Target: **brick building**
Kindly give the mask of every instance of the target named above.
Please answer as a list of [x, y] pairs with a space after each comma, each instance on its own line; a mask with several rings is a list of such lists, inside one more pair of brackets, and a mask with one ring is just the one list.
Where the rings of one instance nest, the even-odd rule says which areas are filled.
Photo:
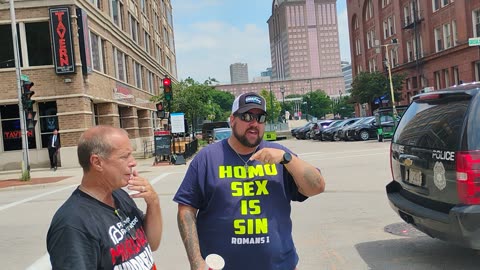
[[[480, 37], [480, 0], [464, 1], [442, 0], [347, 0], [353, 76], [363, 71], [375, 71], [388, 72], [384, 62], [387, 51], [392, 69], [392, 73], [403, 73], [407, 75], [402, 92], [402, 100], [397, 104], [405, 105], [409, 103], [411, 97], [423, 91], [432, 89], [436, 90], [461, 83], [480, 80], [480, 51], [478, 46], [469, 46], [469, 38]], [[380, 53], [374, 46], [380, 45]], [[391, 45], [396, 41], [399, 45]], [[376, 45], [375, 40], [380, 41]]]
[[[63, 166], [77, 166], [76, 145], [80, 134], [91, 126], [102, 124], [124, 128], [128, 132], [135, 150], [143, 152], [143, 140], [153, 140], [153, 129], [160, 126], [160, 121], [154, 117], [155, 105], [149, 101], [152, 96], [159, 94], [162, 79], [166, 76], [176, 78], [176, 58], [175, 54], [171, 4], [169, 0], [59, 0], [43, 1], [15, 1], [15, 9], [22, 74], [28, 76], [33, 85], [37, 125], [34, 130], [28, 133], [30, 166], [35, 167], [48, 166], [47, 142], [54, 128], [59, 129], [61, 144], [60, 161]], [[0, 170], [20, 168], [22, 158], [18, 98], [9, 6], [8, 2], [0, 5], [0, 78], [0, 118], [2, 135], [0, 139]]]

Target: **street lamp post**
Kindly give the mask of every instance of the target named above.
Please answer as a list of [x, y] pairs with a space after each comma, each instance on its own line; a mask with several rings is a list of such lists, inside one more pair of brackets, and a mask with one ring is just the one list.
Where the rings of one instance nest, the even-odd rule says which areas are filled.
[[286, 123], [285, 112], [285, 100], [284, 96], [285, 92], [285, 88], [283, 85], [281, 88], [280, 86], [280, 90], [282, 95], [282, 110], [283, 116], [285, 119], [284, 123], [285, 121]]
[[391, 71], [391, 67], [388, 49], [389, 46], [396, 46], [400, 45], [396, 42], [396, 39], [393, 39], [391, 44], [380, 44], [379, 40], [375, 40], [375, 44], [374, 47], [377, 48], [377, 53], [379, 52], [378, 48], [385, 47], [386, 53], [386, 64], [389, 76], [390, 91], [391, 93], [392, 111], [393, 115], [394, 127], [396, 127], [397, 117], [397, 112], [395, 104], [394, 90], [393, 85]]
[[[270, 107], [271, 107], [270, 109], [273, 117], [273, 97], [271, 85], [271, 82], [269, 82], [269, 86], [270, 102]], [[271, 125], [273, 122], [273, 118], [272, 116], [270, 123], [271, 121]]]

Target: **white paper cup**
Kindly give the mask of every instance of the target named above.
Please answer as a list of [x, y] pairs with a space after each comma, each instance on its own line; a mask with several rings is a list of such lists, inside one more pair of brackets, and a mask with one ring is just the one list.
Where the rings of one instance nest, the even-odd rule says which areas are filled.
[[205, 269], [210, 270], [221, 270], [223, 269], [225, 265], [225, 261], [224, 260], [220, 255], [216, 254], [211, 254], [207, 256], [205, 260], [206, 262], [207, 268]]

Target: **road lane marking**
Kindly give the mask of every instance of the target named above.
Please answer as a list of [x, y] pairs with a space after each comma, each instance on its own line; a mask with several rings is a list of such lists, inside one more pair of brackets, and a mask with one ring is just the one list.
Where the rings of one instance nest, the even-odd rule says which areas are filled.
[[1, 206], [0, 207], [0, 211], [22, 204], [36, 199], [46, 196], [72, 188], [78, 186], [77, 184], [73, 184], [75, 185], [70, 185], [66, 187], [61, 188], [44, 193], [39, 194], [22, 200], [11, 203]]
[[[50, 195], [78, 186], [78, 184], [73, 184], [75, 185], [71, 185], [61, 188], [47, 192], [43, 193], [27, 198], [14, 202], [4, 205], [0, 206], [0, 211], [2, 211], [15, 206], [37, 199]], [[149, 182], [153, 185], [165, 177], [171, 174], [179, 173], [183, 173], [181, 172], [173, 172], [169, 173], [164, 173], [158, 176], [151, 180]]]
[[380, 153], [376, 153], [360, 155], [351, 155], [345, 156], [329, 157], [325, 157], [317, 159], [313, 159], [307, 158], [309, 159], [303, 159], [306, 161], [314, 161], [329, 160], [340, 159], [353, 158], [369, 156], [380, 155], [388, 155], [388, 153], [383, 153], [384, 152]]
[[348, 151], [330, 152], [310, 152], [298, 154], [298, 156], [302, 157], [306, 156], [319, 155], [330, 155], [328, 156], [339, 154], [351, 153], [366, 152], [371, 152], [375, 150], [379, 150], [383, 152], [381, 153], [388, 153], [388, 151], [384, 151], [389, 149], [390, 148], [386, 148], [384, 149], [365, 150], [352, 150]]

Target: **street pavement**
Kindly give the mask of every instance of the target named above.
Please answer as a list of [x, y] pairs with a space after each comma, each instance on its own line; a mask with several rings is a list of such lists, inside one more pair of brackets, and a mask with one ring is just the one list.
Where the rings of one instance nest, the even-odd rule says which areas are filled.
[[[390, 180], [389, 155], [389, 141], [379, 143], [375, 141], [359, 142], [320, 142], [316, 141], [288, 139], [279, 142], [298, 154], [302, 158], [320, 169], [326, 178], [326, 192], [301, 203], [292, 203], [293, 234], [300, 260], [299, 270], [463, 270], [479, 269], [480, 257], [477, 251], [461, 248], [429, 237], [404, 223], [389, 206], [385, 193], [385, 186]], [[46, 269], [41, 267], [47, 263], [46, 256], [45, 237], [53, 214], [80, 182], [82, 173], [79, 168], [59, 169], [55, 172], [44, 170], [32, 170], [32, 177], [70, 176], [69, 178], [50, 184], [16, 187], [0, 189], [0, 251], [0, 269]], [[177, 204], [171, 200], [187, 169], [187, 165], [152, 166], [154, 159], [138, 160], [137, 169], [141, 175], [149, 179], [159, 195], [164, 221], [164, 229], [161, 246], [153, 255], [159, 270], [173, 269], [178, 270], [189, 269], [187, 257], [178, 232], [176, 218]], [[5, 179], [18, 173], [0, 174], [0, 179]], [[146, 209], [142, 200], [135, 200], [141, 209]]]

